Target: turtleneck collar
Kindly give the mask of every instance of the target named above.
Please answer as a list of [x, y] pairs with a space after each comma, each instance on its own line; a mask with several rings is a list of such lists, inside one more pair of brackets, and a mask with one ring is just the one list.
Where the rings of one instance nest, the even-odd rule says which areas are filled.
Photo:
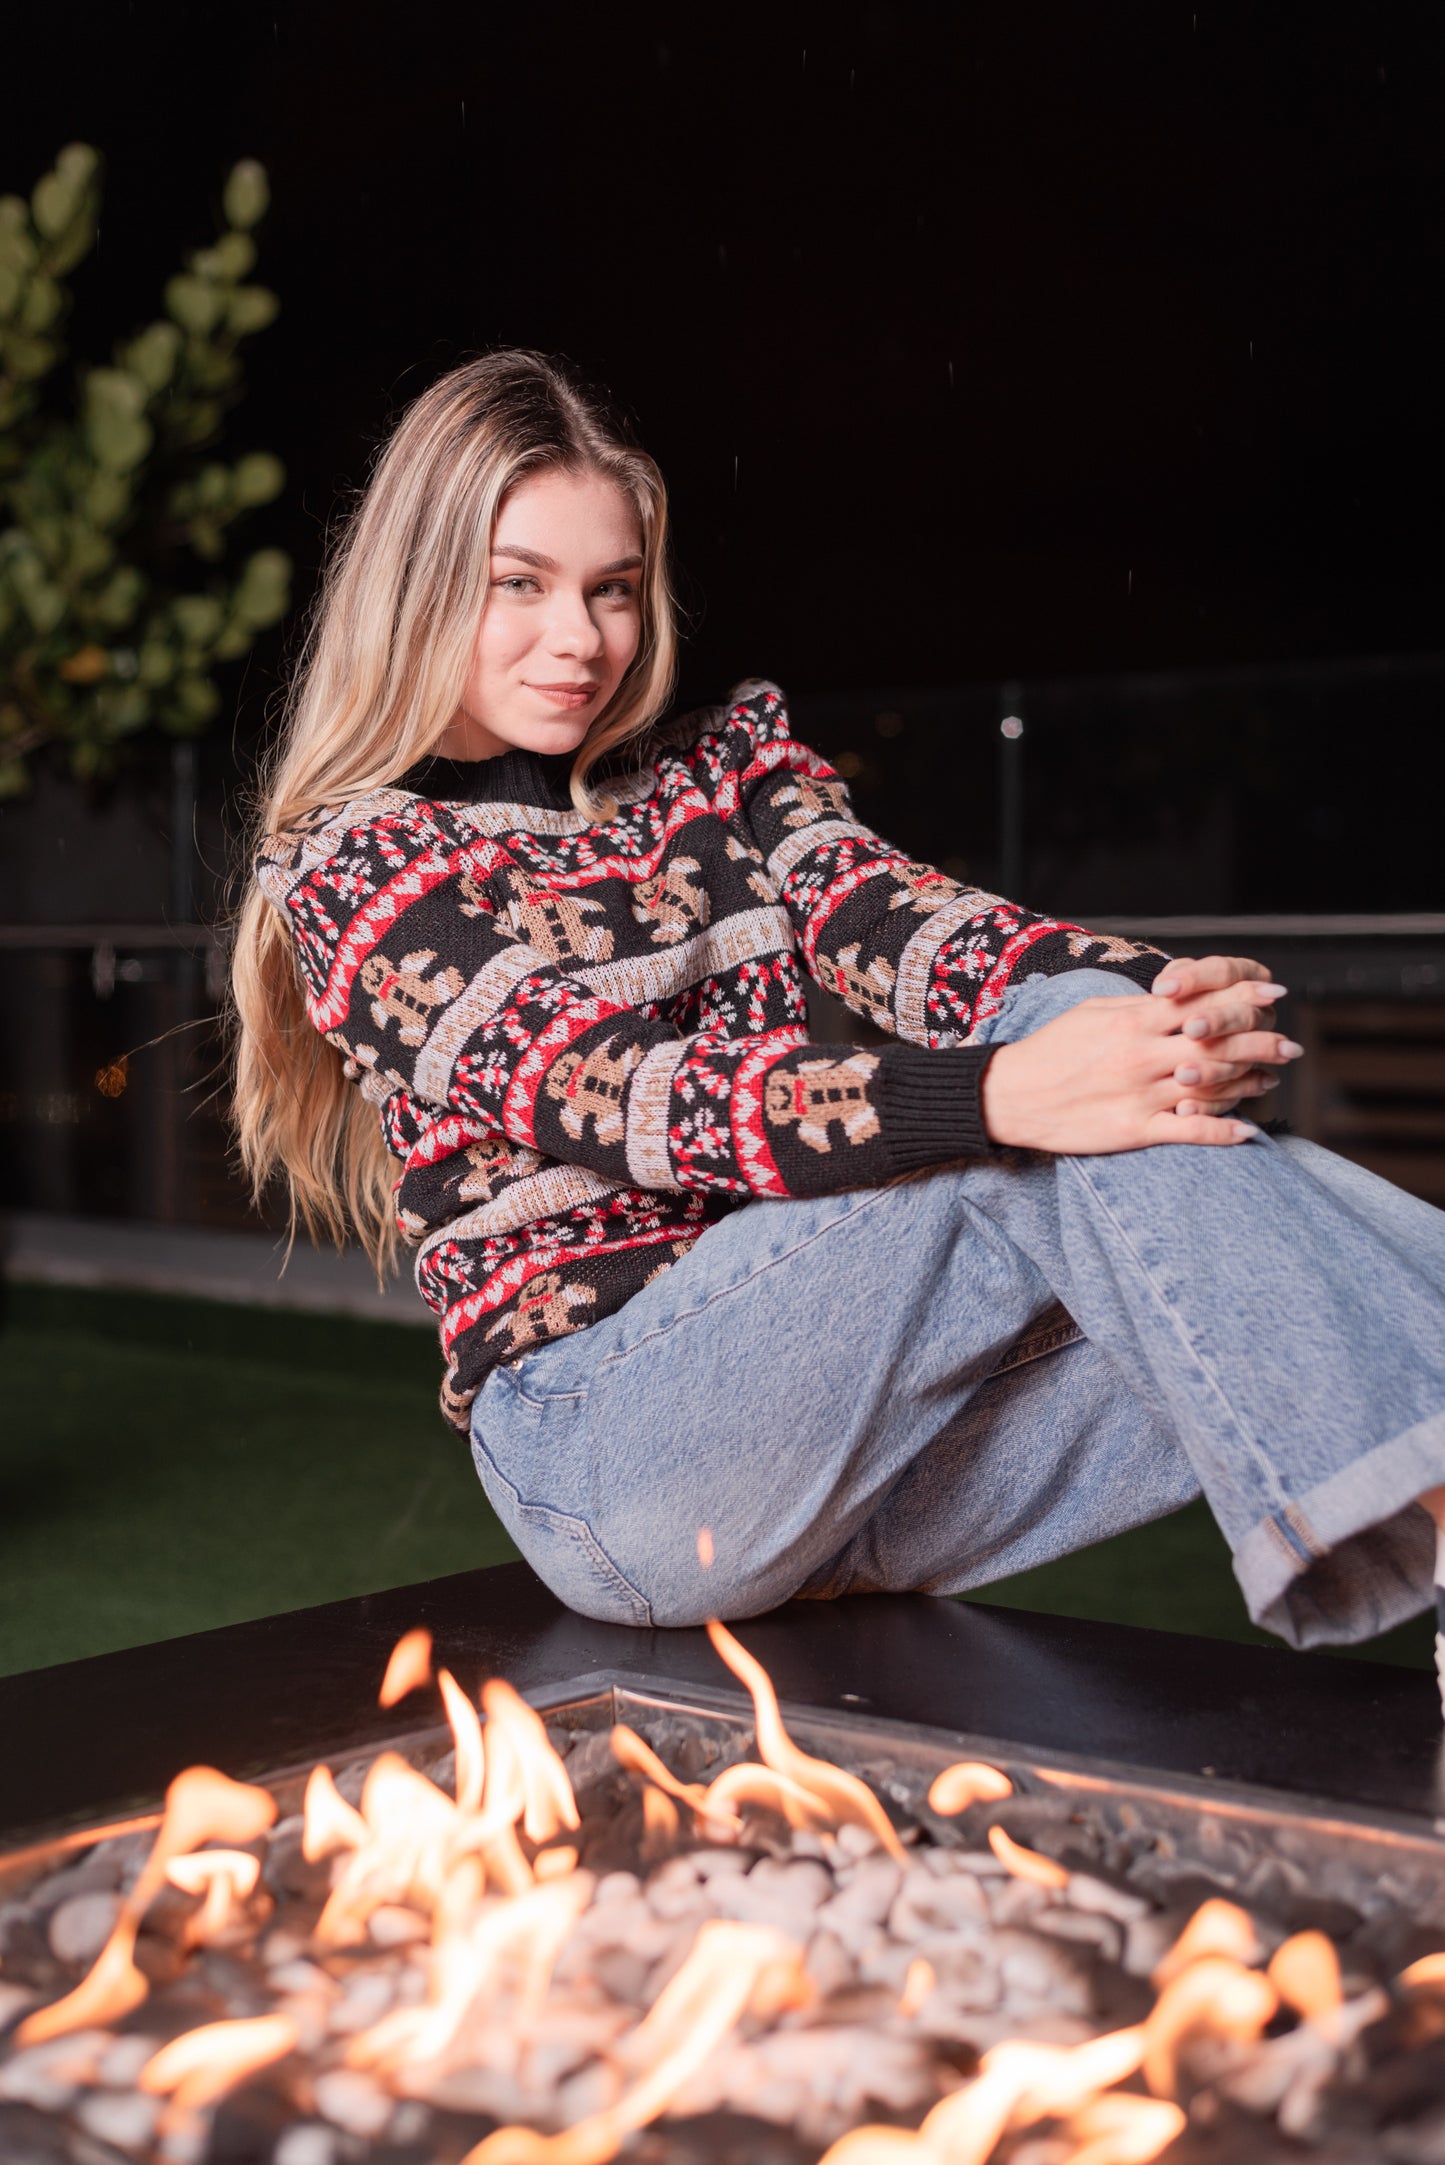
[[569, 781], [575, 754], [545, 755], [514, 746], [503, 753], [486, 759], [465, 762], [435, 755], [419, 762], [398, 779], [397, 786], [440, 802], [508, 802], [562, 810], [571, 809]]

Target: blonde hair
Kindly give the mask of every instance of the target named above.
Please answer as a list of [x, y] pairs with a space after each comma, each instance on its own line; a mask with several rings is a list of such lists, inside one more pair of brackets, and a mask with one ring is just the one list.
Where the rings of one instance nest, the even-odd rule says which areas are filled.
[[[611, 816], [613, 801], [588, 786], [598, 760], [657, 720], [671, 697], [677, 636], [666, 558], [666, 495], [660, 472], [599, 398], [541, 354], [503, 350], [453, 370], [417, 399], [394, 432], [329, 565], [289, 698], [285, 721], [258, 793], [248, 862], [261, 838], [393, 781], [432, 750], [459, 706], [488, 586], [490, 549], [501, 504], [522, 477], [549, 469], [599, 473], [617, 482], [636, 506], [642, 534], [641, 635], [636, 658], [579, 749], [570, 779], [573, 804], [588, 818]], [[342, 1056], [309, 1022], [294, 946], [278, 914], [251, 878], [238, 915], [232, 969], [235, 1137], [256, 1198], [278, 1174], [288, 1193], [291, 1223], [338, 1242], [354, 1230], [380, 1272], [395, 1255], [394, 1162], [384, 1146], [377, 1111], [343, 1075]]]

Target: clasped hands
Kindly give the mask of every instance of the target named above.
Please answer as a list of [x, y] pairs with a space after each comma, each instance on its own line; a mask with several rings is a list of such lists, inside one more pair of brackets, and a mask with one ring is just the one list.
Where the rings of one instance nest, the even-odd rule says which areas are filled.
[[1028, 1036], [996, 1048], [984, 1073], [981, 1105], [988, 1133], [997, 1144], [1071, 1155], [1108, 1154], [1165, 1142], [1225, 1146], [1245, 1141], [1257, 1131], [1247, 1121], [1226, 1117], [1235, 1107], [1276, 1087], [1279, 1069], [1300, 1056], [1302, 1048], [1273, 1029], [1275, 1001], [1284, 994], [1261, 963], [1241, 958], [1215, 956], [1168, 962], [1147, 995], [1091, 998], [1061, 1014]]

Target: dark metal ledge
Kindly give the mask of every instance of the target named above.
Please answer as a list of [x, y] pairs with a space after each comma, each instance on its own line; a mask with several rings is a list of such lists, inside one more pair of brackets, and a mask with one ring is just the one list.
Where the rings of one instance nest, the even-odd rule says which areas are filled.
[[[771, 1670], [784, 1701], [828, 1711], [859, 1711], [1112, 1762], [1146, 1772], [1249, 1784], [1354, 1811], [1382, 1810], [1434, 1825], [1445, 1813], [1439, 1707], [1433, 1678], [1420, 1672], [941, 1600], [919, 1595], [792, 1604], [742, 1627], [740, 1634]], [[0, 1680], [0, 1837], [9, 1840], [151, 1806], [179, 1767], [202, 1760], [244, 1777], [375, 1742], [415, 1724], [414, 1707], [381, 1713], [374, 1697], [389, 1649], [402, 1631], [420, 1622], [433, 1630], [439, 1655], [470, 1684], [495, 1673], [534, 1693], [601, 1671], [696, 1688], [729, 1683], [702, 1631], [643, 1631], [592, 1623], [565, 1609], [523, 1564], [477, 1571]]]

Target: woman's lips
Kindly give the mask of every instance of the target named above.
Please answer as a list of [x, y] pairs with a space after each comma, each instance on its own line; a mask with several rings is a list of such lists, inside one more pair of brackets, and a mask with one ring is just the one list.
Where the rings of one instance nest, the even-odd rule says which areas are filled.
[[600, 688], [596, 683], [578, 684], [531, 684], [527, 687], [559, 708], [569, 710], [579, 709], [591, 703]]

